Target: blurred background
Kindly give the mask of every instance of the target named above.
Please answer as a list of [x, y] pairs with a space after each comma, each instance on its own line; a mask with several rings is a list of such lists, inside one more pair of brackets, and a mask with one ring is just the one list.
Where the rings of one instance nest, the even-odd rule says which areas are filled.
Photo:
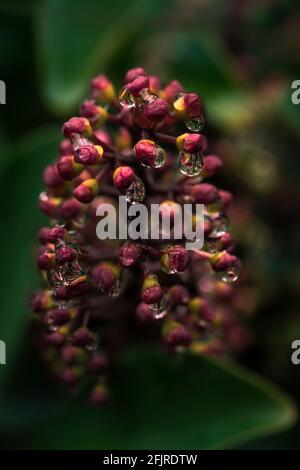
[[[79, 101], [87, 94], [90, 79], [97, 73], [106, 73], [118, 88], [128, 67], [140, 66], [167, 81], [178, 78], [187, 90], [198, 92], [206, 105], [207, 124], [206, 128], [211, 150], [223, 158], [222, 187], [234, 192], [235, 198], [229, 215], [244, 267], [243, 277], [237, 288], [236, 307], [251, 330], [253, 339], [248, 349], [239, 359], [240, 364], [262, 375], [277, 385], [294, 400], [300, 404], [300, 367], [291, 364], [291, 342], [300, 338], [300, 251], [298, 218], [300, 214], [300, 107], [291, 103], [291, 83], [300, 77], [300, 6], [293, 0], [127, 0], [67, 0], [21, 1], [11, 0], [0, 5], [0, 79], [5, 81], [7, 89], [7, 104], [0, 107], [0, 163], [2, 222], [0, 234], [2, 252], [0, 320], [0, 338], [7, 343], [7, 364], [0, 367], [0, 435], [2, 448], [141, 448], [145, 447], [194, 448], [222, 447], [223, 440], [235, 448], [300, 448], [299, 431], [292, 405], [283, 394], [278, 400], [289, 410], [280, 425], [275, 423], [274, 429], [282, 432], [270, 436], [275, 411], [260, 391], [269, 387], [254, 375], [245, 378], [242, 372], [215, 371], [212, 364], [191, 365], [177, 364], [178, 370], [176, 375], [167, 359], [157, 371], [154, 358], [144, 358], [153, 374], [146, 374], [142, 363], [143, 353], [134, 355], [112, 381], [131, 382], [115, 407], [91, 413], [77, 397], [66, 398], [50, 381], [30, 343], [28, 331], [30, 316], [27, 303], [30, 293], [38, 284], [34, 258], [35, 234], [44, 221], [37, 208], [37, 198], [42, 187], [41, 176], [43, 167], [55, 158], [62, 122], [77, 111]], [[169, 424], [152, 421], [151, 415], [163, 415], [166, 402], [170, 406], [169, 413], [180, 407], [178, 423], [169, 418]], [[168, 385], [168, 373], [178, 395], [169, 402], [163, 387]], [[238, 407], [238, 429], [232, 428], [230, 411]], [[188, 393], [182, 386], [183, 373], [190, 379]], [[187, 430], [186, 442], [182, 440], [182, 427]], [[273, 388], [267, 393], [272, 397], [279, 392]], [[153, 436], [160, 434], [160, 445]]]

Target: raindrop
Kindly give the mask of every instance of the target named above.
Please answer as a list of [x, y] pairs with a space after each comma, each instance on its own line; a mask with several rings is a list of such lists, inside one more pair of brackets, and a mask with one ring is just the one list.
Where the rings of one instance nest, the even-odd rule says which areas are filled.
[[221, 215], [211, 220], [212, 224], [212, 230], [209, 234], [211, 238], [218, 238], [228, 231], [228, 220], [226, 216], [225, 215]]
[[131, 185], [126, 192], [126, 199], [128, 203], [132, 204], [136, 203], [140, 203], [144, 200], [145, 196], [145, 187], [143, 182], [136, 174]]
[[179, 169], [181, 173], [189, 177], [191, 177], [199, 175], [203, 167], [203, 157], [201, 153], [190, 154], [190, 153], [183, 151], [182, 150], [179, 154]]
[[153, 317], [158, 320], [164, 318], [167, 314], [168, 313], [167, 306], [167, 300], [165, 294], [160, 301], [156, 303], [153, 304], [149, 304], [150, 309], [153, 311]]
[[92, 338], [91, 342], [88, 343], [85, 347], [85, 349], [91, 352], [93, 352], [97, 350], [99, 345], [99, 339], [97, 335], [95, 334], [93, 334], [93, 338]]
[[126, 86], [124, 86], [121, 90], [119, 96], [119, 101], [122, 107], [129, 109], [134, 107], [135, 106], [135, 102], [133, 97], [129, 91], [128, 90]]
[[220, 274], [221, 280], [226, 283], [231, 283], [235, 282], [239, 278], [241, 267], [239, 260], [238, 260], [233, 264], [228, 268], [228, 269], [221, 273]]
[[185, 121], [185, 124], [188, 129], [193, 132], [198, 132], [203, 129], [204, 125], [204, 118], [202, 114], [199, 118], [195, 118], [190, 120]]

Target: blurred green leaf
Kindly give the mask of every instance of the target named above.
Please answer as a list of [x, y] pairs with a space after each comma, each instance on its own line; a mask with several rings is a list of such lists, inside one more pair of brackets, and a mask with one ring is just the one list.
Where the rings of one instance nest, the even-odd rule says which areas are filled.
[[160, 15], [163, 8], [170, 4], [170, 0], [164, 2], [157, 0], [129, 0], [125, 2], [120, 0], [113, 1], [107, 0], [85, 0], [84, 4], [79, 0], [44, 0], [37, 10], [36, 19], [36, 39], [38, 50], [38, 62], [42, 68], [45, 98], [49, 106], [56, 111], [65, 112], [74, 108], [87, 90], [90, 78], [99, 70], [103, 71], [117, 52], [121, 48], [137, 34], [151, 18]]
[[169, 71], [169, 75], [177, 79], [183, 83], [186, 89], [198, 92], [204, 99], [205, 103], [209, 109], [210, 102], [214, 102], [219, 96], [223, 96], [227, 93], [233, 91], [237, 92], [245, 83], [245, 79], [233, 57], [225, 46], [217, 32], [213, 30], [200, 32], [188, 32], [168, 34], [165, 38], [169, 46], [165, 49], [165, 58], [164, 65]]
[[14, 156], [1, 179], [2, 218], [6, 229], [0, 231], [0, 241], [2, 248], [2, 262], [4, 267], [0, 274], [1, 296], [0, 338], [6, 342], [7, 352], [7, 365], [0, 368], [0, 389], [7, 377], [11, 372], [21, 345], [29, 318], [27, 305], [31, 291], [37, 284], [34, 248], [36, 241], [36, 231], [42, 224], [43, 218], [38, 209], [38, 195], [42, 188], [42, 171], [45, 165], [53, 160], [56, 154], [56, 149], [58, 134], [50, 129], [40, 129], [18, 142], [13, 151]]
[[47, 426], [40, 427], [31, 441], [31, 448], [66, 449], [193, 449], [226, 448], [286, 428], [294, 422], [295, 412], [293, 403], [276, 387], [264, 379], [249, 371], [231, 363], [218, 360], [204, 359], [189, 355], [173, 357], [161, 352], [137, 350], [126, 356], [122, 364], [113, 371], [110, 386], [112, 397], [110, 404], [99, 409], [92, 409], [82, 403], [82, 397], [74, 401], [65, 414], [61, 415], [58, 422], [47, 420]]

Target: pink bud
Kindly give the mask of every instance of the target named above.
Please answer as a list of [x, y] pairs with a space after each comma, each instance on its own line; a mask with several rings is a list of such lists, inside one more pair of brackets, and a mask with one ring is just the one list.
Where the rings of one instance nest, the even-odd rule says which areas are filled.
[[187, 134], [185, 138], [183, 139], [182, 146], [183, 150], [184, 150], [189, 153], [194, 153], [203, 150], [204, 142], [205, 142], [205, 138], [203, 135], [199, 134]]
[[163, 295], [163, 291], [161, 287], [159, 286], [153, 286], [142, 290], [141, 298], [144, 303], [149, 304], [153, 304], [157, 303], [162, 299]]
[[195, 118], [200, 117], [203, 112], [203, 106], [198, 95], [195, 93], [186, 93], [184, 97], [184, 102], [186, 107], [186, 111], [190, 118]]
[[90, 129], [90, 125], [88, 120], [86, 118], [82, 117], [73, 117], [65, 123], [64, 123], [62, 131], [65, 136], [66, 137], [70, 138], [75, 134], [85, 134]]
[[125, 83], [130, 83], [134, 81], [137, 77], [146, 75], [146, 71], [143, 68], [139, 67], [138, 68], [134, 68], [127, 71], [124, 79]]
[[134, 96], [138, 96], [143, 89], [148, 89], [149, 87], [149, 77], [145, 76], [139, 76], [132, 82], [127, 85], [127, 90]]
[[64, 263], [73, 261], [75, 260], [77, 256], [77, 252], [74, 248], [67, 246], [65, 246], [56, 251], [56, 256], [57, 264], [60, 265], [64, 264]]
[[134, 176], [134, 172], [132, 168], [128, 166], [123, 166], [116, 168], [116, 169], [113, 175], [113, 180], [116, 187], [118, 189], [121, 191], [124, 191], [128, 189], [131, 185], [133, 181]]
[[165, 100], [158, 98], [147, 104], [145, 106], [142, 111], [145, 117], [149, 120], [156, 123], [161, 121], [167, 116], [169, 112], [169, 108], [167, 103]]
[[141, 254], [142, 249], [141, 249], [140, 245], [139, 245], [132, 243], [127, 243], [123, 245], [122, 245], [119, 251], [119, 262], [122, 267], [127, 268], [135, 264]]
[[183, 86], [181, 85], [179, 81], [175, 80], [174, 80], [168, 84], [163, 91], [164, 96], [166, 97], [167, 101], [171, 102], [175, 96], [176, 95], [179, 93], [183, 92], [184, 90]]
[[63, 139], [59, 145], [59, 154], [60, 156], [67, 155], [71, 155], [73, 151], [72, 144], [69, 139]]
[[56, 166], [54, 165], [48, 165], [45, 169], [43, 175], [43, 181], [45, 185], [45, 186], [53, 188], [61, 186], [63, 182], [63, 181], [60, 175]]
[[192, 191], [192, 195], [197, 203], [207, 204], [211, 204], [217, 200], [219, 195], [216, 187], [208, 183], [200, 183], [202, 184], [197, 184], [193, 186]]
[[220, 257], [218, 257], [216, 262], [213, 265], [214, 270], [218, 272], [226, 271], [229, 268], [239, 262], [238, 258], [237, 257], [226, 252], [223, 252]]
[[206, 176], [210, 176], [216, 173], [222, 166], [222, 162], [220, 158], [216, 155], [206, 155], [204, 159], [204, 165], [203, 170]]

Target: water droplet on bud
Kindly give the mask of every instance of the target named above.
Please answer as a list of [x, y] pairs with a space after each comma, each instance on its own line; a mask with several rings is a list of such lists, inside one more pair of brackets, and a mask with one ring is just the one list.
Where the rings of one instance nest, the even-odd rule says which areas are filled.
[[108, 295], [112, 297], [116, 297], [120, 294], [121, 284], [119, 280], [117, 280], [114, 285], [112, 289], [109, 291]]
[[140, 203], [144, 200], [145, 196], [145, 187], [143, 182], [139, 177], [135, 175], [133, 179], [133, 181], [131, 185], [126, 192], [126, 199], [128, 203], [132, 204], [136, 203]]
[[164, 149], [159, 146], [156, 146], [156, 155], [155, 160], [151, 165], [141, 161], [142, 166], [149, 168], [161, 168], [164, 164], [166, 160], [166, 153]]
[[92, 341], [88, 343], [85, 347], [86, 350], [92, 352], [96, 351], [98, 349], [99, 343], [99, 339], [97, 335], [95, 334], [94, 333]]
[[235, 282], [239, 278], [241, 267], [241, 265], [239, 261], [237, 260], [235, 263], [230, 266], [227, 270], [220, 273], [220, 277], [223, 282], [227, 283], [231, 283]]
[[211, 220], [212, 224], [212, 230], [209, 235], [212, 238], [218, 238], [228, 231], [228, 220], [226, 216], [225, 215], [221, 215]]
[[203, 115], [200, 117], [185, 121], [186, 128], [193, 132], [198, 132], [203, 129], [204, 125], [204, 119]]
[[152, 304], [148, 304], [149, 308], [153, 311], [153, 317], [158, 320], [164, 318], [167, 314], [168, 313], [167, 306], [167, 299], [165, 295], [164, 295], [159, 302]]
[[135, 106], [135, 102], [133, 97], [129, 91], [128, 90], [126, 86], [124, 86], [121, 90], [119, 96], [119, 101], [122, 107], [129, 109], [134, 107]]
[[201, 153], [190, 154], [190, 153], [183, 151], [182, 150], [179, 154], [179, 169], [181, 173], [189, 177], [191, 177], [199, 175], [203, 167], [203, 157]]

